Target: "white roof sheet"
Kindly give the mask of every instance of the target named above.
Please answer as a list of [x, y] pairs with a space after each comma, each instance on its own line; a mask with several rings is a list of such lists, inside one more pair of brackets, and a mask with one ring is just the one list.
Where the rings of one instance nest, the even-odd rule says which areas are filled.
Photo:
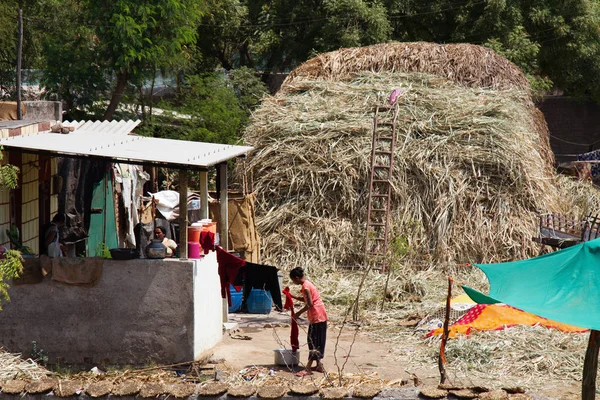
[[8, 150], [15, 147], [25, 152], [44, 153], [50, 153], [62, 156], [103, 158], [110, 161], [169, 166], [179, 168], [202, 169], [245, 154], [252, 150], [253, 147], [187, 141], [136, 136], [128, 134], [141, 122], [137, 121], [100, 121], [96, 122], [84, 121], [64, 122], [63, 125], [77, 127], [74, 131], [68, 134], [54, 133], [47, 131], [34, 134], [0, 139], [0, 144]]

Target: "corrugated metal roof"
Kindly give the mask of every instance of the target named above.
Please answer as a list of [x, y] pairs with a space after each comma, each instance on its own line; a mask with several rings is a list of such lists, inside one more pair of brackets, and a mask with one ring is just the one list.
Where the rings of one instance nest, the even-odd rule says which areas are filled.
[[29, 135], [0, 139], [0, 144], [8, 150], [12, 148], [19, 149], [26, 152], [53, 154], [58, 156], [85, 157], [103, 158], [109, 161], [159, 165], [180, 168], [202, 169], [248, 153], [253, 147], [165, 139], [128, 135], [141, 121], [106, 121], [96, 122], [84, 121], [64, 122], [63, 125], [77, 127], [74, 131], [68, 134], [53, 133], [48, 131]]

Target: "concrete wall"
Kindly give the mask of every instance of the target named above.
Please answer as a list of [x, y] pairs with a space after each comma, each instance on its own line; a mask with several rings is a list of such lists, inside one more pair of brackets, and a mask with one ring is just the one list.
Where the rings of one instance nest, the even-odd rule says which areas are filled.
[[195, 302], [194, 317], [195, 321], [194, 330], [194, 359], [199, 358], [202, 353], [217, 344], [222, 338], [223, 325], [222, 300], [220, 292], [220, 281], [218, 273], [218, 266], [216, 258], [216, 252], [212, 251], [201, 260], [195, 260], [194, 273], [194, 296]]
[[30, 355], [33, 341], [48, 355], [50, 362], [81, 363], [145, 364], [149, 362], [174, 363], [192, 360], [202, 350], [211, 347], [220, 340], [222, 327], [219, 315], [221, 308], [216, 259], [214, 253], [201, 260], [135, 260], [125, 261], [105, 260], [101, 278], [94, 287], [72, 286], [53, 281], [47, 277], [39, 284], [12, 286], [9, 291], [11, 302], [4, 304], [0, 316], [0, 346], [11, 352], [20, 352], [26, 357]]
[[23, 116], [23, 120], [55, 120], [62, 121], [62, 103], [57, 101], [24, 101], [26, 108], [26, 112]]

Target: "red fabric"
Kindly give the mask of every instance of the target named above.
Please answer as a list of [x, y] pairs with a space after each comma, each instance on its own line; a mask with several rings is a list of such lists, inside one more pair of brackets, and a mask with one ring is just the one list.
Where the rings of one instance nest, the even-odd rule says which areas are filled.
[[210, 250], [214, 250], [215, 233], [208, 231], [202, 231], [200, 234], [200, 240], [199, 242], [201, 246], [204, 251], [204, 254], [208, 254]]
[[282, 292], [286, 298], [284, 306], [284, 309], [291, 309], [291, 328], [290, 341], [293, 353], [299, 349], [299, 330], [298, 325], [296, 321], [294, 308], [293, 299], [291, 295], [289, 287], [285, 287]]
[[229, 306], [232, 306], [230, 290], [230, 286], [235, 280], [240, 269], [245, 265], [246, 261], [231, 254], [226, 251], [219, 246], [216, 246], [218, 268], [218, 272], [220, 277], [221, 289], [221, 294], [222, 298], [227, 298]]

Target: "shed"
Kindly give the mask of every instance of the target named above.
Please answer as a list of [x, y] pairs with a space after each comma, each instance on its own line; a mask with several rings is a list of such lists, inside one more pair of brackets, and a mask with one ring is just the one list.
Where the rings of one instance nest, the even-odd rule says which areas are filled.
[[[12, 285], [9, 291], [11, 299], [0, 314], [0, 345], [10, 351], [30, 353], [32, 340], [47, 352], [51, 362], [82, 363], [110, 362], [114, 363], [177, 362], [193, 360], [220, 340], [222, 334], [223, 308], [215, 253], [211, 252], [201, 259], [187, 259], [187, 245], [181, 245], [181, 258], [166, 260], [104, 260], [101, 264], [101, 275], [92, 285], [71, 285], [46, 277], [36, 284]], [[153, 138], [128, 135], [140, 121], [64, 122], [64, 126], [75, 126], [74, 131], [64, 134], [49, 131], [53, 122], [9, 121], [0, 123], [0, 143], [8, 156], [3, 159], [21, 166], [22, 182], [18, 190], [0, 192], [0, 229], [13, 223], [20, 228], [23, 244], [28, 244], [37, 254], [40, 228], [58, 209], [56, 196], [57, 188], [52, 186], [57, 157], [98, 159], [110, 162], [167, 167], [179, 170], [181, 191], [186, 195], [180, 197], [180, 226], [187, 226], [187, 174], [190, 170], [200, 171], [201, 217], [208, 218], [208, 168], [217, 168], [222, 220], [218, 222], [222, 247], [227, 248], [227, 161], [251, 151], [252, 147]], [[78, 259], [77, 269], [98, 259]], [[180, 243], [187, 244], [187, 229], [180, 231]], [[8, 244], [8, 240], [0, 233], [0, 243]]]

